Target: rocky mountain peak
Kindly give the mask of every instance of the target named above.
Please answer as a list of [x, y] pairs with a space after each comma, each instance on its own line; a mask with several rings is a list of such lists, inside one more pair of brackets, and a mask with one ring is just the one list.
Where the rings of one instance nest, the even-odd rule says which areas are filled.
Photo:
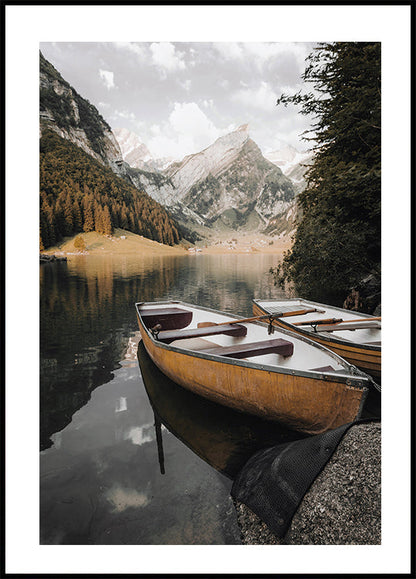
[[111, 166], [116, 172], [122, 160], [121, 150], [109, 126], [95, 107], [80, 95], [40, 53], [40, 133], [45, 129], [50, 129], [61, 137], [70, 141], [81, 148], [88, 154], [104, 165]]

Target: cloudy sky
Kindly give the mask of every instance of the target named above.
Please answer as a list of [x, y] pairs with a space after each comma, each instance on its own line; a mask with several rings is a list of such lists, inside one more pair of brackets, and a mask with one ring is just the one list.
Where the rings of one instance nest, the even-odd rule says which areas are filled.
[[95, 105], [112, 128], [127, 128], [136, 133], [155, 157], [171, 156], [178, 159], [207, 147], [220, 136], [248, 122], [250, 135], [264, 153], [276, 150], [286, 143], [304, 151], [309, 144], [301, 140], [301, 133], [309, 127], [311, 119], [301, 115], [297, 107], [276, 107], [276, 100], [282, 92], [293, 93], [303, 87], [301, 76], [305, 68], [305, 59], [313, 47], [313, 43], [203, 42], [162, 42], [68, 42], [39, 43], [42, 53], [77, 91]]

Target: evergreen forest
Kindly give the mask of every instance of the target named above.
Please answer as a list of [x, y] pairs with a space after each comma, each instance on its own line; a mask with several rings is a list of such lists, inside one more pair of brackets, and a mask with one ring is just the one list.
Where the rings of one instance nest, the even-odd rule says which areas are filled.
[[168, 245], [177, 244], [181, 237], [178, 226], [164, 208], [145, 193], [139, 191], [130, 183], [115, 175], [111, 169], [103, 166], [78, 147], [50, 130], [45, 130], [40, 140], [40, 250], [45, 249], [55, 244], [67, 236], [72, 236], [82, 232], [95, 231], [109, 236], [115, 228], [121, 228]]
[[381, 43], [361, 42], [320, 43], [309, 56], [303, 77], [306, 83], [313, 88], [312, 92], [283, 95], [278, 99], [277, 104], [300, 106], [300, 113], [314, 118], [312, 126], [302, 137], [313, 144], [314, 162], [306, 173], [307, 187], [298, 197], [298, 217], [293, 247], [285, 254], [283, 262], [275, 271], [276, 281], [282, 285], [292, 284], [297, 294], [303, 297], [340, 305], [350, 289], [359, 286], [362, 279], [372, 276], [380, 287], [381, 268]]

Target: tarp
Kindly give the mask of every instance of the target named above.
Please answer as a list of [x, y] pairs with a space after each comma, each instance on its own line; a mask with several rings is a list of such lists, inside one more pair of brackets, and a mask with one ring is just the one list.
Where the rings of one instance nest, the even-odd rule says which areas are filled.
[[235, 479], [230, 493], [234, 499], [244, 504], [264, 522], [276, 536], [280, 538], [284, 536], [298, 507], [304, 496], [333, 454], [347, 430], [353, 425], [365, 423], [372, 420], [358, 420], [318, 435], [264, 449], [256, 453], [248, 460]]

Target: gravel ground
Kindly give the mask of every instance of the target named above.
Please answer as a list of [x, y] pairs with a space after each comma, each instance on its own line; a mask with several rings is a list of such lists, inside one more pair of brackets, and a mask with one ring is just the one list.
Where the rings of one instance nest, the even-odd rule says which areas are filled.
[[316, 479], [304, 497], [295, 514], [286, 535], [280, 540], [273, 534], [264, 522], [241, 502], [235, 502], [238, 521], [241, 531], [243, 544], [328, 545], [373, 545], [381, 544], [381, 425], [379, 421], [352, 426], [344, 436], [324, 469]]

